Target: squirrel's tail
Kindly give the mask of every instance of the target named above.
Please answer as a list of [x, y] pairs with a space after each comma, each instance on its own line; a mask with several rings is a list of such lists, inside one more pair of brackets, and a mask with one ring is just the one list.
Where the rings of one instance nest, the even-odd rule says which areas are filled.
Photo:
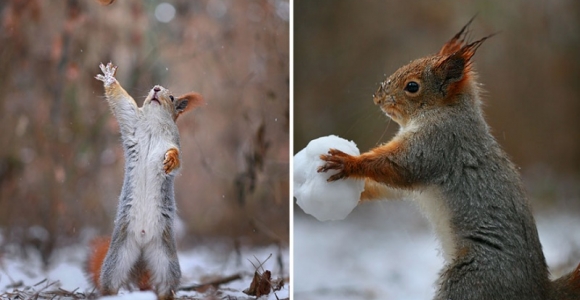
[[84, 271], [87, 278], [94, 288], [100, 289], [100, 278], [101, 268], [104, 260], [108, 251], [110, 243], [110, 237], [97, 237], [91, 241], [90, 246], [89, 254], [84, 267]]
[[552, 282], [553, 292], [551, 299], [566, 300], [580, 299], [580, 263], [573, 272], [563, 276]]

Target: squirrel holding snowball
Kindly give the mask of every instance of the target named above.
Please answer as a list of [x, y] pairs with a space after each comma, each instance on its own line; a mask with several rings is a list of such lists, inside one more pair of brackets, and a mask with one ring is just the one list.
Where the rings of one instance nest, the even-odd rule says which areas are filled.
[[172, 299], [180, 283], [181, 273], [176, 250], [174, 224], [176, 217], [176, 205], [174, 197], [174, 178], [181, 164], [179, 134], [176, 121], [181, 114], [203, 103], [202, 95], [191, 93], [176, 98], [166, 89], [157, 85], [149, 93], [142, 106], [138, 107], [134, 99], [124, 90], [115, 77], [117, 66], [100, 64], [101, 73], [95, 77], [104, 83], [105, 95], [111, 109], [119, 124], [125, 159], [125, 173], [112, 237], [95, 239], [85, 269], [91, 283], [104, 295], [115, 295], [121, 287], [131, 288], [133, 284], [142, 290], [154, 290], [160, 299]]
[[465, 27], [443, 46], [438, 53], [415, 60], [402, 67], [384, 81], [373, 96], [374, 103], [388, 116], [400, 125], [400, 131], [389, 142], [358, 156], [351, 156], [333, 148], [319, 157], [325, 162], [317, 171], [337, 170], [327, 181], [349, 178], [365, 180], [365, 190], [361, 195], [361, 201], [379, 199], [387, 193], [387, 187], [410, 191], [414, 196], [434, 227], [436, 234], [442, 245], [446, 265], [440, 274], [435, 299], [455, 300], [478, 299], [539, 299], [580, 299], [580, 265], [573, 272], [551, 282], [535, 222], [518, 173], [491, 133], [482, 113], [480, 92], [472, 59], [476, 51], [489, 36], [470, 43], [465, 41], [466, 29], [471, 21]]

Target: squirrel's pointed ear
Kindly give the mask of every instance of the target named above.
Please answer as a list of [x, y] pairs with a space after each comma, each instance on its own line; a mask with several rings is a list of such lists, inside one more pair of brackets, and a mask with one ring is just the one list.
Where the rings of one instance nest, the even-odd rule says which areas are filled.
[[442, 57], [435, 65], [433, 69], [433, 73], [440, 83], [440, 91], [444, 93], [446, 92], [445, 87], [451, 83], [459, 81], [463, 79], [464, 74], [466, 70], [466, 66], [469, 62], [460, 52], [456, 52], [446, 57]]
[[487, 39], [496, 34], [493, 34], [471, 43], [460, 47], [459, 49], [452, 53], [447, 55], [442, 55], [440, 59], [434, 64], [433, 71], [435, 75], [440, 81], [440, 91], [444, 93], [446, 92], [444, 88], [451, 83], [461, 81], [472, 74], [472, 62], [471, 60], [479, 46]]
[[175, 120], [183, 113], [188, 111], [194, 108], [202, 105], [205, 103], [202, 95], [197, 93], [190, 93], [177, 97], [174, 103], [176, 111]]

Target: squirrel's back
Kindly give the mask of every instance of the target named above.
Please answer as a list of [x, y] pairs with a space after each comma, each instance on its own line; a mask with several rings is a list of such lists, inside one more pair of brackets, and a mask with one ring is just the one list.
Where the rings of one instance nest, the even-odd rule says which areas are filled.
[[[449, 263], [442, 273], [439, 283], [438, 299], [464, 299], [467, 294], [477, 299], [547, 299], [549, 292], [548, 269], [542, 252], [534, 219], [517, 171], [490, 133], [477, 106], [473, 106], [472, 99], [462, 99], [453, 106], [424, 112], [423, 123], [417, 125], [411, 141], [417, 145], [409, 148], [405, 157], [392, 160], [416, 176], [415, 180], [421, 183], [415, 186], [418, 203], [433, 225], [441, 242], [445, 259]], [[409, 156], [421, 158], [421, 163], [408, 161]]]

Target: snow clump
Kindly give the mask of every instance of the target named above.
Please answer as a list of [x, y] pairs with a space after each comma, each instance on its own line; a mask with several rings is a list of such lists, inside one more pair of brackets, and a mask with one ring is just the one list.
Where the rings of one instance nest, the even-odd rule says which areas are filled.
[[327, 179], [332, 175], [337, 173], [337, 170], [330, 170], [324, 173], [317, 173], [318, 167], [324, 164], [319, 155], [327, 153], [329, 149], [334, 148], [351, 155], [360, 155], [359, 150], [354, 142], [346, 140], [334, 135], [330, 135], [313, 140], [302, 150], [294, 156], [294, 196], [297, 200], [297, 204], [307, 213], [315, 217], [320, 221], [337, 220], [343, 219], [357, 206], [361, 193], [364, 189], [364, 180], [347, 178], [327, 183]]

